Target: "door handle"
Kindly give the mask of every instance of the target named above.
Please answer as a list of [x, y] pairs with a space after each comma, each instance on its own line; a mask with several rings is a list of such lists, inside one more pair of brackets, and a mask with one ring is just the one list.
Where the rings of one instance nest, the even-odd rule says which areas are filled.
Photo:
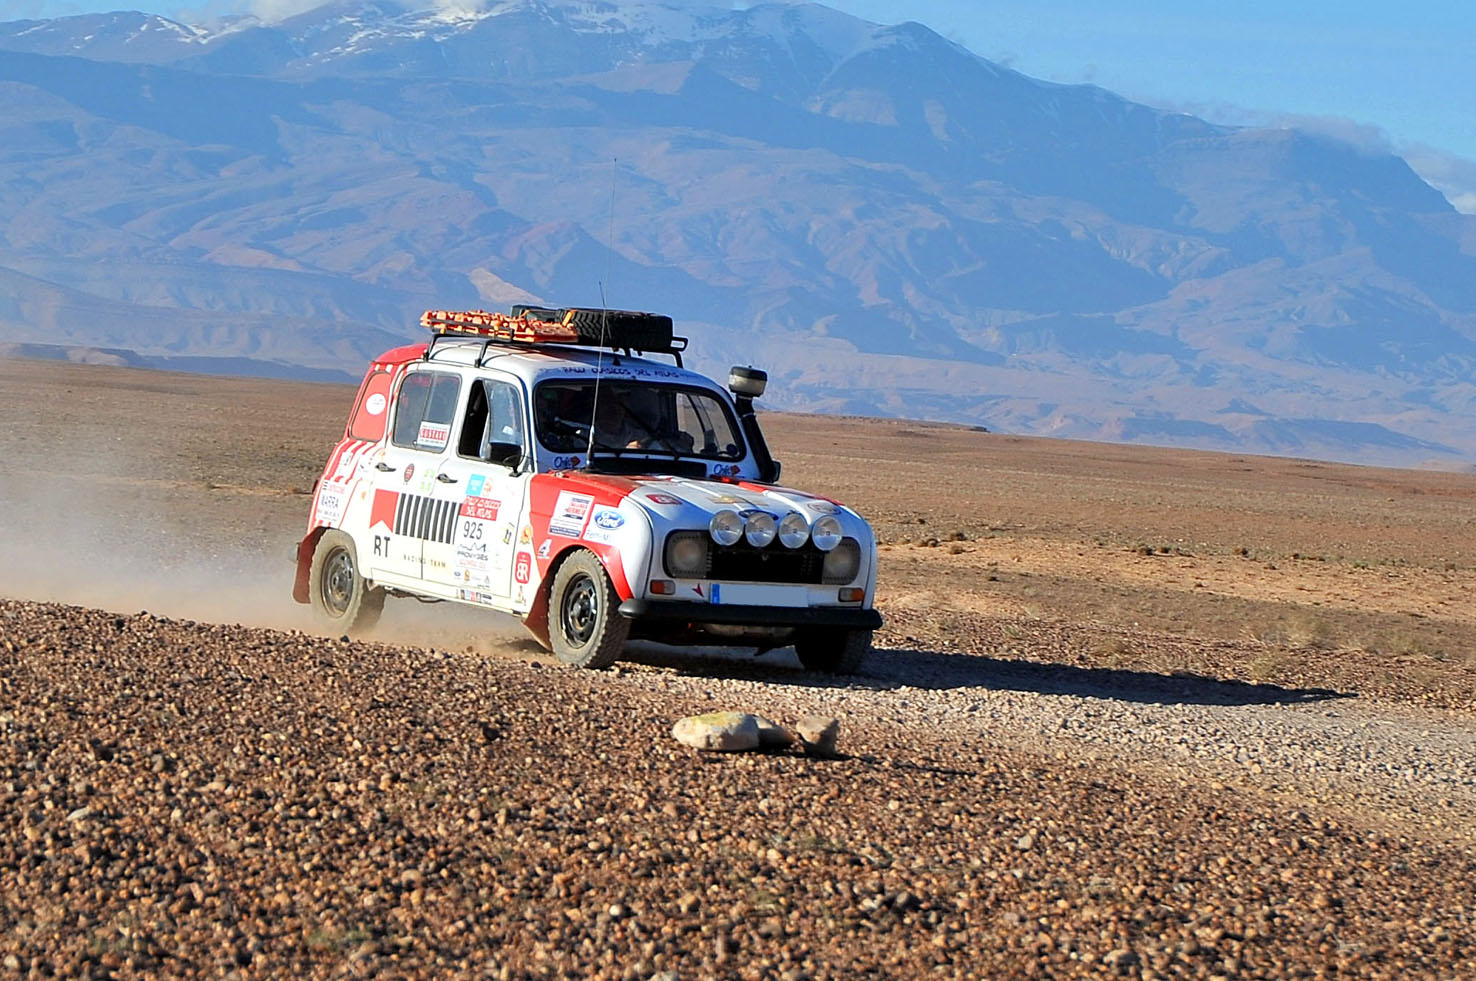
[[397, 468], [391, 466], [381, 461], [376, 464], [376, 469], [382, 472], [394, 472]]
[[440, 482], [449, 484], [457, 482], [458, 478], [450, 476], [444, 473], [441, 473], [437, 475], [436, 479]]

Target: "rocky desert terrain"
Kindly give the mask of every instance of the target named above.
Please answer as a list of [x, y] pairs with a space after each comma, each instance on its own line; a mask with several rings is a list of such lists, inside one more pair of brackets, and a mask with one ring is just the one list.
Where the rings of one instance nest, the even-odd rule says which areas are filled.
[[[1476, 476], [1027, 439], [922, 423], [776, 415], [765, 420], [788, 481], [848, 500], [872, 519], [883, 542], [879, 605], [889, 621], [862, 676], [841, 679], [803, 672], [788, 650], [755, 657], [642, 646], [612, 671], [577, 673], [555, 665], [510, 621], [478, 612], [392, 600], [377, 631], [363, 638], [320, 636], [290, 596], [289, 552], [305, 521], [309, 489], [342, 424], [351, 389], [22, 361], [0, 366], [0, 976], [807, 978], [892, 977], [1476, 977]], [[784, 723], [815, 712], [840, 719], [840, 756], [698, 754], [669, 738], [676, 718], [713, 709], [753, 710]]]

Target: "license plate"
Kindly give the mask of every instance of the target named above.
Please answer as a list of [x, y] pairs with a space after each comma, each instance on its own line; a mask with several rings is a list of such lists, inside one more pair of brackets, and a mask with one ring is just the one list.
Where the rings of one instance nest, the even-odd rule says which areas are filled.
[[745, 605], [804, 608], [809, 605], [808, 590], [802, 586], [755, 584], [731, 584], [713, 583], [710, 590], [711, 603], [725, 605]]

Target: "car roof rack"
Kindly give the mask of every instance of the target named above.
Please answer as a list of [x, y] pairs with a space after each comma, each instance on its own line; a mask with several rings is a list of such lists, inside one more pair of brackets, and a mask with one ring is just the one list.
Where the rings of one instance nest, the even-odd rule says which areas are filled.
[[436, 332], [424, 356], [428, 361], [439, 339], [471, 336], [483, 338], [484, 343], [480, 363], [491, 344], [554, 344], [609, 348], [628, 355], [661, 354], [672, 356], [677, 366], [682, 367], [681, 353], [687, 349], [688, 338], [673, 336], [673, 322], [669, 316], [643, 312], [597, 308], [554, 308], [514, 305], [508, 314], [478, 310], [461, 311], [427, 310], [420, 319], [421, 325]]

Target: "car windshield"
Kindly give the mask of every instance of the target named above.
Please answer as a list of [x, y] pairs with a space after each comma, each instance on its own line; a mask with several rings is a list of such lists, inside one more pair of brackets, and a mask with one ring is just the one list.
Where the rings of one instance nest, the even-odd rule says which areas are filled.
[[595, 454], [649, 454], [733, 461], [744, 459], [745, 448], [728, 404], [717, 395], [699, 387], [625, 380], [602, 380], [597, 389], [592, 378], [542, 381], [535, 390], [535, 423], [539, 443], [551, 452], [583, 454], [591, 448], [590, 432], [593, 425]]

